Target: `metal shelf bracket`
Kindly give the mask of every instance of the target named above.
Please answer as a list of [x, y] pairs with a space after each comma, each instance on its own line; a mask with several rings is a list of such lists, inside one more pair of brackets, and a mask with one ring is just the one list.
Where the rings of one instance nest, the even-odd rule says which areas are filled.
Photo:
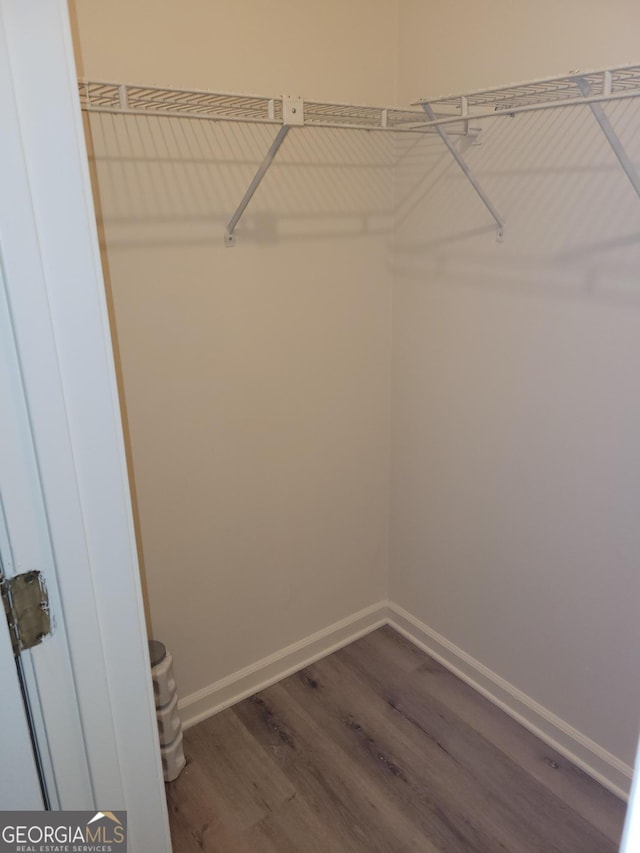
[[[502, 243], [504, 236], [504, 223], [502, 218], [453, 142], [444, 128], [438, 124], [434, 124], [436, 131], [442, 140], [493, 218], [496, 224], [496, 240]], [[422, 102], [421, 105], [430, 122], [438, 121], [429, 102]], [[463, 117], [468, 116], [466, 98], [462, 98], [461, 111]]]
[[[589, 107], [605, 136], [608, 142], [636, 193], [640, 198], [640, 177], [637, 170], [628, 155], [617, 134], [605, 113], [602, 105], [598, 102], [589, 102]], [[577, 77], [576, 83], [582, 94], [586, 99], [593, 93], [590, 83], [583, 77]], [[602, 87], [604, 95], [610, 95], [612, 86], [612, 73], [606, 70], [603, 74], [603, 83]]]
[[[259, 167], [242, 199], [227, 226], [224, 238], [224, 245], [229, 248], [236, 245], [235, 229], [243, 214], [271, 165], [276, 155], [288, 133], [291, 126], [304, 126], [304, 105], [301, 97], [283, 96], [282, 103], [282, 125]], [[270, 106], [271, 113], [274, 107]]]

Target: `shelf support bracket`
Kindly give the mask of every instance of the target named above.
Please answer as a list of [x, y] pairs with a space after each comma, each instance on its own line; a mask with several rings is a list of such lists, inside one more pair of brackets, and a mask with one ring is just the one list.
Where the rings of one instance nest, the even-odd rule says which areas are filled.
[[[589, 102], [589, 106], [608, 142], [636, 193], [640, 198], [640, 177], [634, 165], [630, 159], [619, 137], [610, 122], [601, 104], [596, 102]], [[585, 78], [577, 78], [576, 83], [581, 92], [585, 97], [589, 97], [592, 93], [591, 87]], [[604, 91], [610, 93], [611, 87], [611, 72], [605, 72]]]
[[[491, 201], [466, 162], [442, 126], [438, 125], [434, 125], [436, 131], [465, 175], [472, 186], [495, 221], [497, 229], [497, 241], [502, 243], [504, 232], [504, 223], [502, 218]], [[421, 105], [430, 122], [431, 121], [437, 121], [434, 111], [429, 103], [423, 102]]]
[[[304, 104], [302, 98], [296, 96], [284, 95], [281, 102], [282, 106], [282, 125], [257, 171], [235, 212], [229, 221], [224, 238], [225, 246], [232, 248], [235, 244], [235, 229], [243, 214], [261, 182], [271, 165], [291, 126], [304, 126]], [[273, 119], [275, 115], [275, 100], [269, 103], [269, 120]]]
[[290, 128], [290, 125], [283, 125], [279, 130], [274, 140], [237, 208], [230, 220], [227, 226], [224, 241], [226, 247], [233, 247], [235, 244], [235, 229], [245, 210], [272, 163]]

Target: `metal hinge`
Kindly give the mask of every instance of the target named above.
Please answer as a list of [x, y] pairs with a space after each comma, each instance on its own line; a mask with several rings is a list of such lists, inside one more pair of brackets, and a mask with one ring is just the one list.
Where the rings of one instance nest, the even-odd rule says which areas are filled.
[[0, 575], [0, 593], [7, 619], [14, 655], [18, 655], [23, 651], [40, 644], [45, 637], [51, 633], [51, 622], [48, 595], [43, 577], [39, 571], [31, 571], [9, 578]]

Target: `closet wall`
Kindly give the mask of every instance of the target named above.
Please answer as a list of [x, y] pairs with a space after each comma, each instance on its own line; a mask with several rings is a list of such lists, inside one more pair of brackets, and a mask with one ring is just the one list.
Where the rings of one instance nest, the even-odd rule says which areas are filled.
[[546, 77], [560, 76], [576, 70], [594, 69], [638, 63], [638, 48], [634, 33], [640, 19], [640, 11], [635, 0], [616, 0], [608, 4], [595, 0], [520, 0], [516, 3], [506, 0], [430, 0], [398, 0], [399, 15], [398, 66], [398, 98], [400, 103], [409, 103], [419, 98], [466, 92]]
[[[191, 696], [264, 657], [388, 597], [401, 608], [394, 618], [497, 695], [503, 678], [506, 702], [553, 737], [562, 733], [607, 775], [617, 760], [631, 764], [638, 727], [640, 685], [634, 677], [640, 631], [633, 606], [640, 595], [638, 501], [640, 494], [638, 365], [640, 361], [640, 202], [627, 183], [588, 110], [582, 108], [487, 122], [480, 146], [460, 145], [506, 220], [505, 242], [499, 245], [489, 216], [437, 138], [307, 129], [291, 132], [238, 230], [239, 248], [222, 248], [223, 230], [275, 132], [272, 127], [93, 116], [90, 131], [131, 440], [153, 632], [173, 649], [182, 696]], [[292, 93], [322, 100], [406, 105], [417, 97], [635, 61], [640, 10], [624, 0], [606, 8], [595, 2], [355, 0], [307, 4], [246, 0], [217, 14], [212, 3], [75, 1], [80, 73], [90, 78], [266, 94]], [[626, 101], [608, 109], [633, 157], [640, 162], [640, 104]]]
[[[277, 130], [272, 126], [94, 115], [89, 131], [100, 191], [99, 206], [123, 377], [152, 629], [173, 652], [180, 693], [184, 699], [255, 662], [386, 598], [388, 547], [390, 331], [390, 279], [386, 252], [392, 219], [392, 139], [386, 134], [293, 129], [237, 231], [238, 248], [223, 247], [224, 229]], [[310, 5], [283, 0], [225, 5], [202, 2], [78, 2], [74, 6], [79, 72], [89, 78], [261, 94], [288, 93], [354, 103], [394, 100], [396, 2], [337, 0]]]
[[[399, 140], [394, 305], [392, 548], [390, 598], [435, 632], [620, 759], [632, 765], [639, 723], [640, 683], [637, 678], [640, 529], [636, 519], [640, 492], [640, 396], [637, 391], [640, 356], [640, 204], [588, 109], [581, 108], [486, 121], [480, 145], [468, 147], [465, 155], [506, 221], [504, 244], [496, 243], [493, 221], [438, 140]], [[596, 3], [423, 3], [401, 0], [399, 67], [400, 98], [476, 88], [639, 59], [632, 35], [640, 25], [640, 8], [622, 1], [606, 8]], [[640, 105], [636, 100], [606, 107], [634, 162], [640, 165]], [[488, 686], [484, 671], [443, 646], [442, 651], [480, 683]], [[511, 704], [544, 728], [545, 715], [506, 696]]]

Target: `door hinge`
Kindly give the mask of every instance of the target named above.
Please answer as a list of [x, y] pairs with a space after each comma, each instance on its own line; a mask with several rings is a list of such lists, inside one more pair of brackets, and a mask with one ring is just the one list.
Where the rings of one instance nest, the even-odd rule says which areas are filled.
[[48, 596], [44, 579], [39, 571], [31, 571], [9, 578], [0, 575], [0, 592], [9, 628], [14, 655], [40, 644], [45, 637], [51, 633], [51, 622]]

